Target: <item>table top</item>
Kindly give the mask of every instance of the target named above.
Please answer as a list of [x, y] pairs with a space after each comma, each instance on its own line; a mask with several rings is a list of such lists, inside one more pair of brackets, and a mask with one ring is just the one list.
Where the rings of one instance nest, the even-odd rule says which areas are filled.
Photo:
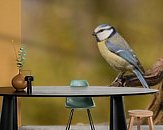
[[12, 87], [0, 87], [0, 96], [10, 96], [29, 97], [65, 97], [72, 96], [76, 97], [87, 96], [95, 97], [110, 96], [122, 96], [133, 95], [137, 95], [150, 94], [158, 92], [158, 90], [154, 89], [141, 88], [129, 87], [117, 87], [99, 86], [79, 87], [60, 86], [59, 86], [33, 86], [32, 89], [32, 94], [28, 94], [26, 91], [26, 90], [22, 92], [16, 92], [14, 88]]

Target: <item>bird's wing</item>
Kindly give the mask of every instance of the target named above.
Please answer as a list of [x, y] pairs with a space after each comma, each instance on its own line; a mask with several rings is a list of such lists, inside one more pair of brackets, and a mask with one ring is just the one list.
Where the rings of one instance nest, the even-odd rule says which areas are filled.
[[119, 46], [116, 44], [114, 44], [108, 40], [109, 41], [105, 41], [107, 42], [105, 43], [108, 49], [112, 52], [116, 54], [124, 59], [135, 67], [143, 74], [144, 73], [141, 65], [138, 59], [132, 50], [129, 49], [131, 48], [126, 48], [128, 49], [121, 47], [123, 46]]

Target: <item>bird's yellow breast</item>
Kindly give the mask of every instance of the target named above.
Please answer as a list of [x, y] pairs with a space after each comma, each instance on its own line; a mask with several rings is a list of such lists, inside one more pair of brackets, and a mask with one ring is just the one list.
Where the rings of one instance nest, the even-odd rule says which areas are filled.
[[115, 54], [110, 51], [109, 50], [105, 44], [105, 41], [100, 41], [102, 42], [98, 42], [98, 47], [101, 54], [108, 63], [113, 67], [119, 70], [126, 70], [128, 68], [129, 64], [128, 62], [119, 56]]

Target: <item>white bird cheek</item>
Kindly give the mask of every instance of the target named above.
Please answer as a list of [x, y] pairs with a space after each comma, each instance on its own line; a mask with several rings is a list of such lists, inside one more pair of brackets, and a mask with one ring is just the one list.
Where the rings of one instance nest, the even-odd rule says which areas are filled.
[[100, 41], [105, 40], [108, 36], [108, 34], [104, 32], [102, 32], [97, 35]]
[[97, 34], [98, 39], [101, 41], [106, 39], [111, 35], [112, 31], [113, 30], [106, 30], [102, 32]]

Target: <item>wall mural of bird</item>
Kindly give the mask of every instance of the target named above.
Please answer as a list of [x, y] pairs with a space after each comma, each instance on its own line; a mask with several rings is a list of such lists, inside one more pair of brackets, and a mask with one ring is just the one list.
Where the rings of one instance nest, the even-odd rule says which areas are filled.
[[93, 36], [97, 37], [96, 38], [98, 47], [101, 54], [104, 58], [110, 65], [112, 67], [115, 69], [120, 71], [119, 75], [116, 77], [115, 81], [122, 78], [124, 74], [128, 71], [133, 72], [137, 77], [140, 81], [144, 88], [149, 88], [149, 87], [143, 76], [144, 72], [144, 70], [141, 64], [133, 50], [132, 50], [128, 44], [124, 39], [116, 30], [114, 27], [106, 24], [102, 24], [98, 26], [94, 29]]

